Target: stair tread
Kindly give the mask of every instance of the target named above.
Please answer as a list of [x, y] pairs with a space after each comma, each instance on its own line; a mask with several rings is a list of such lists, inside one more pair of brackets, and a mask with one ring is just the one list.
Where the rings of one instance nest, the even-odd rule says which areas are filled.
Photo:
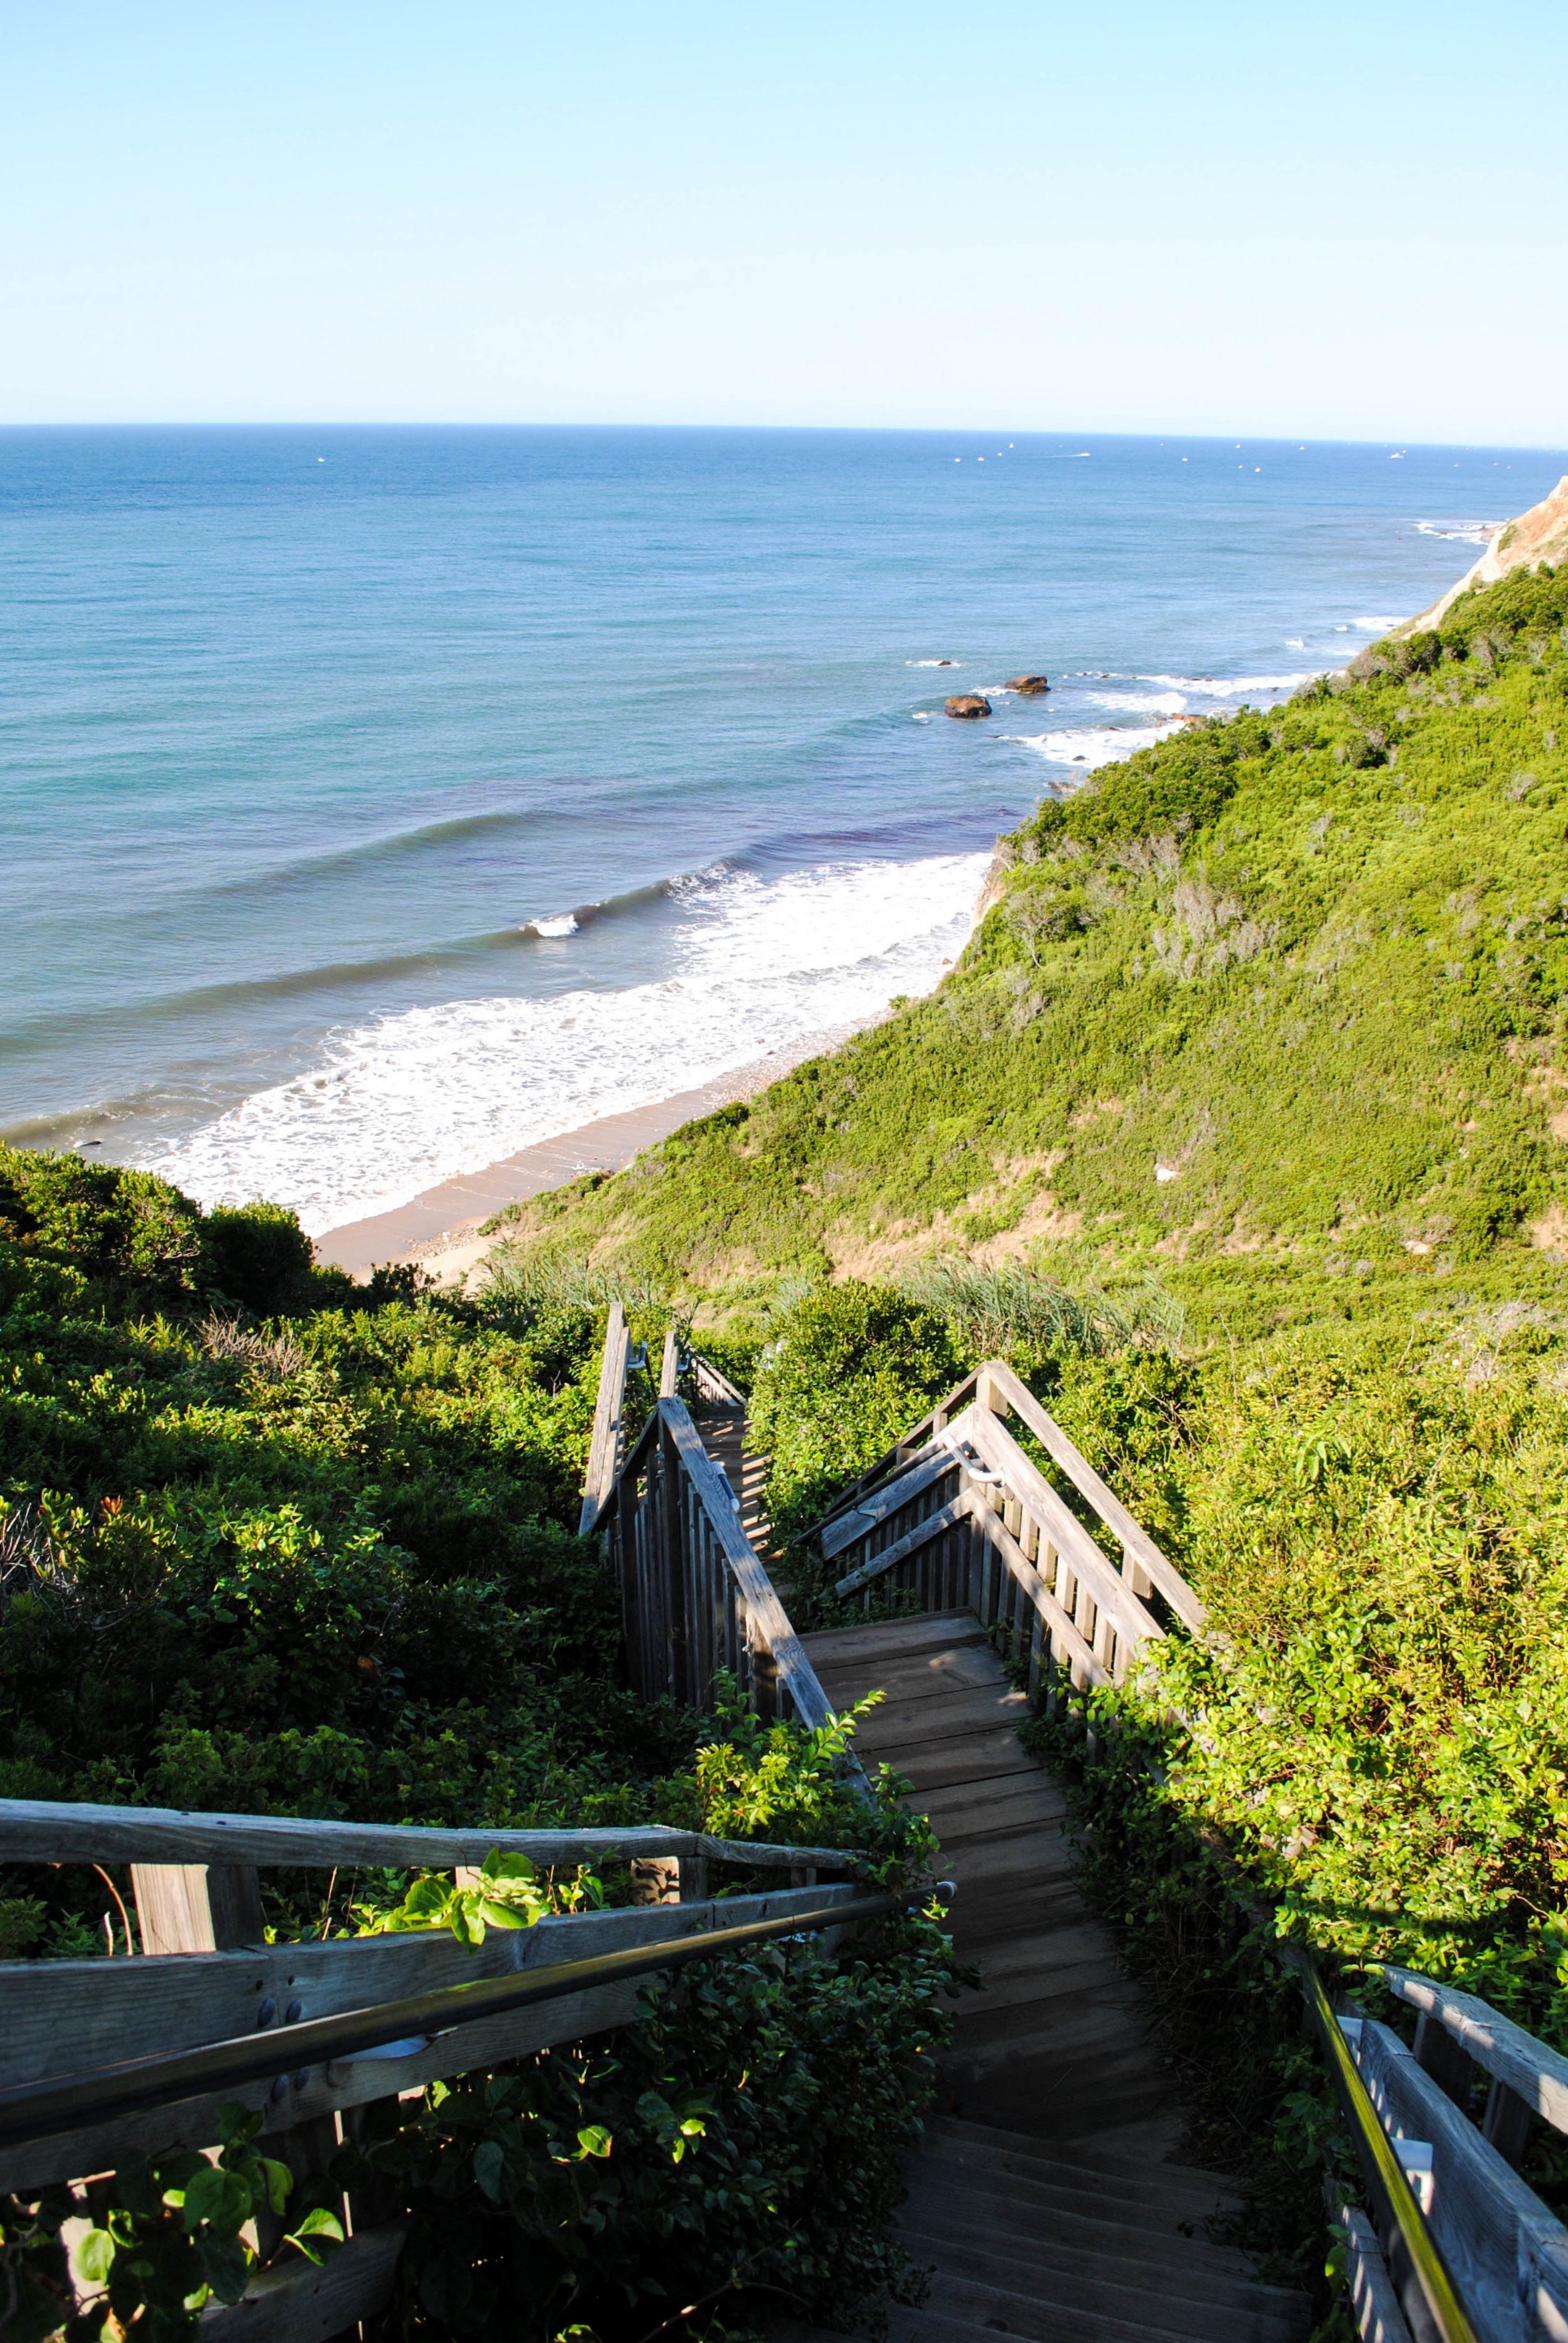
[[1263, 2286], [1245, 2271], [1224, 2268], [1180, 2252], [1181, 2239], [1167, 2244], [1161, 2250], [1132, 2253], [1123, 2245], [1110, 2248], [1076, 2243], [1072, 2237], [961, 2237], [951, 2224], [932, 2221], [929, 2228], [920, 2219], [900, 2224], [901, 2241], [922, 2266], [988, 2279], [1022, 2296], [1055, 2299], [1055, 2279], [1078, 2280], [1113, 2298], [1116, 2289], [1144, 2293], [1156, 2289], [1188, 2306], [1275, 2314], [1291, 2299], [1289, 2289]]
[[[1233, 2180], [1221, 2173], [1173, 2159], [1151, 2166], [1146, 2159], [1098, 2152], [1073, 2153], [1072, 2167], [1091, 2168], [1109, 2177], [1123, 2177], [1134, 2180], [1153, 2172], [1197, 2188], [1211, 2189], [1229, 2201], [1237, 2201]], [[942, 2118], [928, 2126], [928, 2136], [992, 2152], [1040, 2160], [1042, 2153], [1033, 2135], [986, 2124], [975, 2118]]]
[[[891, 2308], [887, 2343], [991, 2343], [1003, 2332], [1028, 2343], [1302, 2343], [1311, 2323], [1305, 2296], [1260, 2280], [1244, 2251], [1206, 2235], [1204, 2223], [1240, 2209], [1232, 2181], [1167, 2154], [1180, 2134], [1174, 2081], [1150, 2034], [1147, 2004], [1081, 1887], [1062, 1784], [1017, 1740], [1030, 1704], [1012, 1686], [972, 1613], [948, 1614], [830, 1631], [805, 1638], [807, 1652], [836, 1705], [874, 1688], [890, 1695], [869, 1713], [858, 1739], [865, 1756], [890, 1765], [912, 1785], [906, 1802], [929, 1815], [940, 1844], [939, 1868], [957, 1885], [950, 1923], [961, 1959], [980, 1966], [990, 1986], [960, 2000], [952, 2048], [940, 2059], [940, 2092], [952, 2112], [928, 2124], [899, 2225], [903, 2245], [931, 2275], [926, 2306]], [[816, 2329], [779, 2326], [780, 2343], [826, 2343]]]

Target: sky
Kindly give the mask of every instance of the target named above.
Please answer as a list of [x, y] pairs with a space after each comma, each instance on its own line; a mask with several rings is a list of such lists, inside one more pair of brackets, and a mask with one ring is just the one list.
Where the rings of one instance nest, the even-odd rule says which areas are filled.
[[1564, 0], [1516, 0], [1494, 15], [1443, 0], [1100, 0], [719, 5], [397, 0], [0, 0], [0, 422], [439, 421], [811, 425], [1151, 431], [1559, 445], [1568, 438], [1568, 146], [1560, 112], [1568, 41]]

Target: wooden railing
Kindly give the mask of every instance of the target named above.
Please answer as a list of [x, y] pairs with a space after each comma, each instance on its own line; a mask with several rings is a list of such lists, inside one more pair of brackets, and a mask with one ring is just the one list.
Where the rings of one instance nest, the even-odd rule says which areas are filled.
[[[851, 1871], [859, 1858], [845, 1850], [727, 1841], [674, 1829], [474, 1832], [0, 1800], [0, 1863], [130, 1865], [144, 1957], [0, 1964], [0, 2195], [110, 2170], [134, 2153], [211, 2146], [221, 2104], [237, 2099], [265, 2115], [265, 2148], [300, 2174], [321, 2171], [369, 2104], [631, 2021], [644, 1973], [740, 1940], [831, 1927], [871, 1911], [855, 1885], [815, 1885], [818, 1871]], [[529, 1929], [492, 1930], [473, 1948], [445, 1930], [267, 1945], [262, 1925], [258, 1867], [468, 1869], [494, 1848], [527, 1854], [540, 1869], [621, 1861], [658, 1900], [541, 1920]], [[321, 2269], [293, 2258], [257, 2275], [241, 2306], [206, 2313], [202, 2328], [276, 2343], [313, 2343], [378, 2313], [390, 2296], [402, 2235], [371, 2217]], [[707, 1865], [714, 1861], [786, 1875], [790, 1883], [766, 1893], [708, 1897]], [[252, 2078], [206, 2087], [199, 2077], [226, 2062]], [[149, 2099], [106, 2119], [79, 2111]]]
[[[1124, 1681], [1142, 1648], [1165, 1633], [1164, 1611], [1199, 1630], [1206, 1615], [1192, 1589], [1007, 1363], [993, 1359], [981, 1365], [843, 1495], [811, 1534], [822, 1559], [839, 1566], [839, 1596], [862, 1595], [868, 1611], [879, 1595], [897, 1592], [925, 1610], [970, 1608], [1029, 1668], [1030, 1688], [1052, 1693], [1059, 1673], [1079, 1688]], [[1035, 1437], [1090, 1513], [1121, 1549], [1116, 1562], [1006, 1425], [1010, 1413]]]
[[1362, 2334], [1407, 2343], [1435, 2334], [1444, 2343], [1543, 2343], [1568, 2336], [1568, 2230], [1515, 2172], [1536, 2118], [1568, 2133], [1568, 2061], [1473, 1996], [1391, 1964], [1382, 1966], [1391, 1994], [1420, 2013], [1413, 2050], [1385, 2024], [1348, 2012], [1333, 2014], [1302, 1947], [1282, 1948], [1302, 1978], [1349, 2123], [1377, 2224], [1348, 2203], [1335, 2207], [1346, 2237], [1351, 2291]]
[[[728, 1674], [762, 1718], [792, 1717], [813, 1728], [830, 1724], [834, 1713], [763, 1564], [749, 1544], [729, 1482], [709, 1456], [682, 1401], [661, 1397], [590, 1527], [603, 1534], [621, 1598], [625, 1646], [634, 1685], [647, 1698], [668, 1695], [702, 1709], [713, 1707], [719, 1672]], [[859, 1786], [865, 1779], [851, 1756], [845, 1767]]]

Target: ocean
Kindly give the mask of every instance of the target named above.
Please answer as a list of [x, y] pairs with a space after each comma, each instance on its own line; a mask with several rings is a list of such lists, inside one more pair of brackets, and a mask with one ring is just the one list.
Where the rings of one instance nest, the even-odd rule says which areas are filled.
[[[158, 1169], [204, 1202], [276, 1198], [317, 1234], [593, 1120], [693, 1087], [930, 986], [961, 946], [993, 839], [1037, 801], [1197, 711], [1271, 703], [1434, 596], [1474, 559], [1486, 527], [1543, 497], [1568, 465], [1563, 452], [962, 433], [545, 428], [219, 428], [0, 430], [0, 1134]], [[949, 721], [947, 692], [988, 695], [990, 719]], [[1048, 698], [1007, 692], [1019, 672], [1048, 674]]]

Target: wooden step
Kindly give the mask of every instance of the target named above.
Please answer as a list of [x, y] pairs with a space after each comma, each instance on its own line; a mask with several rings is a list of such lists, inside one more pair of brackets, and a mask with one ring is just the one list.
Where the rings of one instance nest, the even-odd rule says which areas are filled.
[[1211, 2211], [1217, 2206], [1232, 2208], [1239, 2205], [1233, 2182], [1225, 2175], [1174, 2159], [1160, 2162], [1104, 2153], [1074, 2150], [1069, 2159], [1055, 2155], [1032, 2136], [974, 2119], [941, 2120], [928, 2125], [927, 2135], [930, 2147], [977, 2167], [999, 2169], [1047, 2179], [1091, 2171], [1136, 2192], [1151, 2188], [1158, 2181], [1161, 2195], [1181, 2195], [1201, 2211]]
[[[1161, 2284], [1141, 2285], [1135, 2270], [1117, 2276], [1115, 2264], [1085, 2275], [1055, 2269], [1040, 2281], [1049, 2290], [1038, 2294], [1010, 2268], [1007, 2257], [947, 2247], [931, 2275], [928, 2310], [996, 2331], [997, 2328], [1038, 2343], [1096, 2335], [1100, 2320], [1115, 2319], [1124, 2331], [1151, 2338], [1183, 2338], [1190, 2343], [1301, 2343], [1308, 2330], [1305, 2298], [1282, 2296], [1277, 2305], [1265, 2308], [1212, 2298], [1201, 2302], [1173, 2295]], [[1066, 2315], [1081, 2322], [1077, 2327], [1062, 2324]]]
[[1288, 2290], [1263, 2286], [1243, 2267], [1226, 2267], [1186, 2250], [1186, 2239], [1144, 2240], [1141, 2247], [1112, 2243], [1109, 2247], [1090, 2242], [1076, 2222], [1063, 2221], [1059, 2230], [1019, 2220], [1010, 2232], [966, 2228], [960, 2206], [946, 2213], [934, 2202], [906, 2210], [899, 2230], [906, 2247], [921, 2265], [996, 2282], [1037, 2298], [1060, 2300], [1058, 2279], [1082, 2280], [1101, 2291], [1119, 2285], [1182, 2302], [1198, 2314], [1191, 2330], [1203, 2335], [1202, 2312], [1221, 2309], [1276, 2318], [1295, 2308]]
[[875, 1659], [975, 1643], [990, 1649], [989, 1639], [973, 1613], [967, 1611], [928, 1613], [891, 1622], [873, 1621], [841, 1629], [816, 1631], [801, 1639], [814, 1669], [833, 1668], [844, 1661], [859, 1661], [867, 1654]]
[[1069, 2235], [1105, 2251], [1135, 2257], [1145, 2250], [1191, 2256], [1195, 2267], [1212, 2267], [1237, 2275], [1251, 2275], [1249, 2258], [1239, 2248], [1210, 2240], [1197, 2217], [1174, 2205], [1136, 2203], [1095, 2183], [1092, 2175], [1079, 2171], [1077, 2187], [1021, 2178], [1009, 2173], [950, 2167], [934, 2160], [913, 2173], [909, 2207], [925, 2207], [928, 2191], [939, 2208], [945, 2203], [961, 2210], [971, 2234], [1014, 2237], [1022, 2234]]

